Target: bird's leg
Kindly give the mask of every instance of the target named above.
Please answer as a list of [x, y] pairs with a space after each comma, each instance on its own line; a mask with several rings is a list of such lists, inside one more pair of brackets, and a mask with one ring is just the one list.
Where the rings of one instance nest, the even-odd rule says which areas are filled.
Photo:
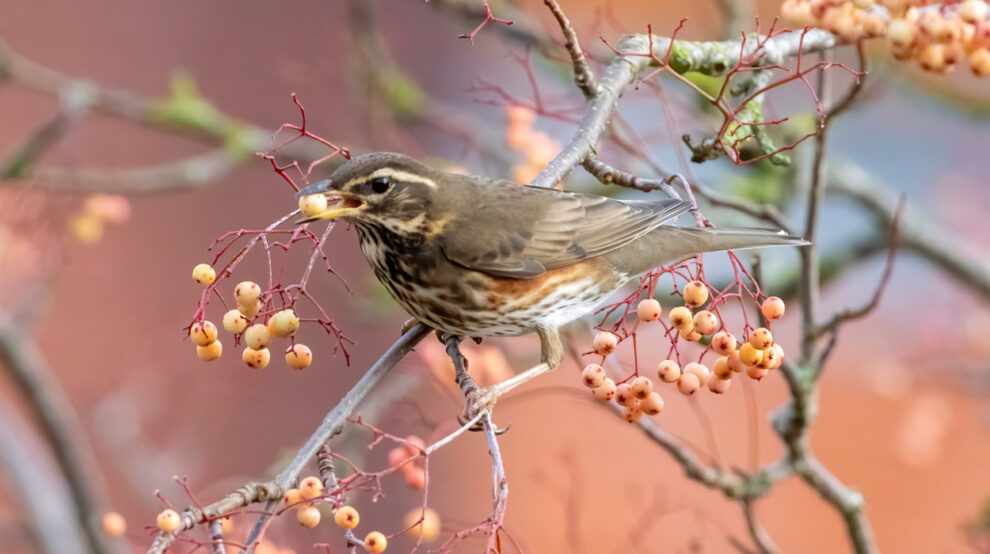
[[513, 389], [558, 367], [563, 357], [563, 349], [558, 331], [555, 327], [538, 327], [537, 332], [541, 341], [541, 363], [527, 370], [501, 382], [482, 389], [476, 389], [468, 394], [464, 415], [467, 419], [471, 419], [483, 411], [491, 411], [498, 398]]

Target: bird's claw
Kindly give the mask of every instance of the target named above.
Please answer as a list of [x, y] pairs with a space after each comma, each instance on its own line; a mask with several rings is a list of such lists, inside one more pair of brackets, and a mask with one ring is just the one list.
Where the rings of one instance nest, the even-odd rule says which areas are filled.
[[[497, 387], [493, 386], [479, 389], [475, 389], [467, 394], [463, 413], [458, 416], [458, 421], [463, 425], [482, 414], [486, 414], [490, 417], [499, 395]], [[484, 431], [484, 426], [480, 418], [468, 429], [472, 431]], [[500, 435], [508, 431], [510, 426], [503, 428], [496, 427], [494, 433]]]

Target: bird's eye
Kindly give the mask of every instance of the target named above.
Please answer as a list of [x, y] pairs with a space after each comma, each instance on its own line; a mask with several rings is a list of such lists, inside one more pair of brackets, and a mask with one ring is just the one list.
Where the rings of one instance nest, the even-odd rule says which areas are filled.
[[371, 180], [371, 188], [373, 192], [377, 194], [381, 194], [385, 192], [390, 188], [392, 184], [391, 180], [387, 177], [379, 177]]

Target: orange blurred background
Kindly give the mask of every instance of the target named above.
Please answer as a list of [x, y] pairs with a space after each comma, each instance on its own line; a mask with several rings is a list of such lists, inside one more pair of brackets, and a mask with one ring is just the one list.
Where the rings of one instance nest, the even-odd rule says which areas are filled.
[[[210, 501], [245, 482], [270, 477], [361, 374], [398, 335], [403, 316], [374, 285], [351, 232], [337, 229], [328, 248], [333, 266], [356, 290], [352, 297], [331, 277], [322, 275], [322, 296], [336, 321], [356, 341], [349, 367], [318, 330], [303, 330], [301, 338], [315, 350], [315, 366], [294, 374], [275, 361], [266, 371], [249, 372], [232, 351], [208, 366], [198, 361], [182, 331], [194, 311], [200, 288], [188, 276], [214, 238], [231, 229], [263, 227], [295, 206], [289, 190], [259, 159], [197, 190], [132, 196], [132, 219], [90, 246], [71, 243], [35, 336], [70, 401], [99, 468], [108, 506], [127, 517], [131, 542], [139, 548], [151, 541], [147, 526], [161, 508], [156, 489], [182, 508], [188, 503], [171, 476], [187, 475], [201, 501]], [[976, 518], [989, 493], [987, 301], [918, 259], [903, 257], [878, 312], [845, 328], [821, 386], [821, 409], [810, 440], [817, 455], [844, 483], [864, 493], [880, 550], [891, 552], [966, 552], [966, 524]], [[315, 131], [341, 144], [380, 147], [395, 138], [378, 136], [361, 109], [344, 2], [5, 2], [0, 13], [0, 38], [22, 55], [64, 73], [155, 98], [166, 94], [171, 73], [181, 69], [193, 77], [203, 97], [230, 115], [272, 130], [298, 116], [288, 94], [296, 92]], [[570, 360], [560, 370], [499, 403], [497, 422], [513, 426], [501, 441], [510, 487], [507, 530], [529, 552], [726, 552], [751, 543], [738, 505], [686, 478], [678, 465], [637, 430], [588, 400]], [[880, 73], [874, 100], [831, 134], [836, 155], [851, 155], [909, 193], [909, 200], [931, 208], [931, 216], [990, 249], [979, 219], [990, 205], [984, 182], [987, 124], [930, 99], [888, 65]], [[424, 2], [376, 1], [376, 31], [386, 40], [397, 63], [432, 95], [481, 120], [502, 118], [500, 108], [478, 104], [468, 88], [478, 75], [526, 94], [524, 76], [506, 53], [522, 51], [493, 31], [482, 31], [473, 47], [456, 36], [474, 25], [444, 16]], [[701, 395], [694, 404], [672, 392], [657, 424], [711, 452], [706, 428], [713, 432], [720, 458], [729, 468], [776, 460], [783, 450], [768, 424], [768, 412], [787, 398], [783, 380], [774, 375], [760, 383], [741, 382], [723, 398]], [[161, 163], [207, 150], [198, 142], [93, 114], [47, 159], [74, 167], [131, 167]], [[471, 435], [432, 457], [429, 503], [441, 514], [445, 536], [484, 519], [490, 510], [490, 464], [483, 437]], [[849, 550], [839, 515], [794, 478], [755, 505], [760, 518], [783, 552], [825, 553]], [[369, 419], [399, 435], [414, 433], [435, 439], [450, 431], [460, 403], [436, 388], [422, 356], [413, 355], [383, 385], [389, 404], [368, 407]], [[717, 7], [703, 3], [614, 2], [610, 10], [628, 32], [674, 27], [680, 17], [691, 17], [684, 38], [717, 38]], [[55, 112], [56, 101], [11, 82], [0, 85], [0, 152], [6, 152]], [[422, 496], [390, 476], [384, 499], [373, 505], [368, 494], [357, 501], [365, 524], [393, 532]], [[460, 156], [456, 138], [414, 128], [401, 140], [412, 155], [439, 157], [482, 172], [482, 155]], [[883, 265], [879, 258], [856, 268], [826, 290], [826, 308], [857, 305], [867, 299]], [[10, 486], [0, 489], [0, 551], [35, 552], [24, 530], [20, 499]], [[302, 530], [292, 518], [281, 518], [267, 535], [276, 543], [307, 553], [316, 541], [343, 546], [336, 529]], [[517, 370], [532, 365], [538, 346], [532, 338], [493, 341]], [[597, 29], [598, 1], [565, 5], [586, 42], [595, 41]], [[349, 431], [344, 451], [361, 457], [369, 467], [384, 467], [385, 447], [363, 455], [370, 434]], [[796, 349], [797, 304], [775, 328], [777, 340]], [[835, 245], [856, 212], [841, 204], [826, 223]], [[571, 105], [580, 105], [577, 92], [541, 75]], [[660, 360], [667, 346], [659, 344], [639, 350], [641, 360]], [[252, 259], [239, 269], [244, 280], [262, 272], [261, 259]], [[1, 400], [19, 406], [11, 384], [0, 379]], [[547, 130], [565, 141], [569, 126], [550, 122]], [[532, 14], [553, 33], [550, 15], [533, 8]], [[757, 408], [748, 407], [744, 388], [751, 388]], [[409, 542], [396, 538], [394, 549], [407, 551]], [[480, 542], [468, 542], [462, 551], [479, 551]], [[775, 9], [768, 3], [759, 11], [769, 18]]]

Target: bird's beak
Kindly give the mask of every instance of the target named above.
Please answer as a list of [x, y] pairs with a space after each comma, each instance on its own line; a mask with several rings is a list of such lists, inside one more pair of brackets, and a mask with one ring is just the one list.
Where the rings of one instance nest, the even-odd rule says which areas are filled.
[[331, 189], [332, 182], [329, 178], [310, 185], [296, 193], [297, 198], [318, 194], [326, 196], [328, 203], [327, 209], [322, 212], [298, 221], [299, 224], [313, 221], [319, 219], [330, 219], [350, 215], [360, 210], [364, 205], [364, 201], [355, 195]]

